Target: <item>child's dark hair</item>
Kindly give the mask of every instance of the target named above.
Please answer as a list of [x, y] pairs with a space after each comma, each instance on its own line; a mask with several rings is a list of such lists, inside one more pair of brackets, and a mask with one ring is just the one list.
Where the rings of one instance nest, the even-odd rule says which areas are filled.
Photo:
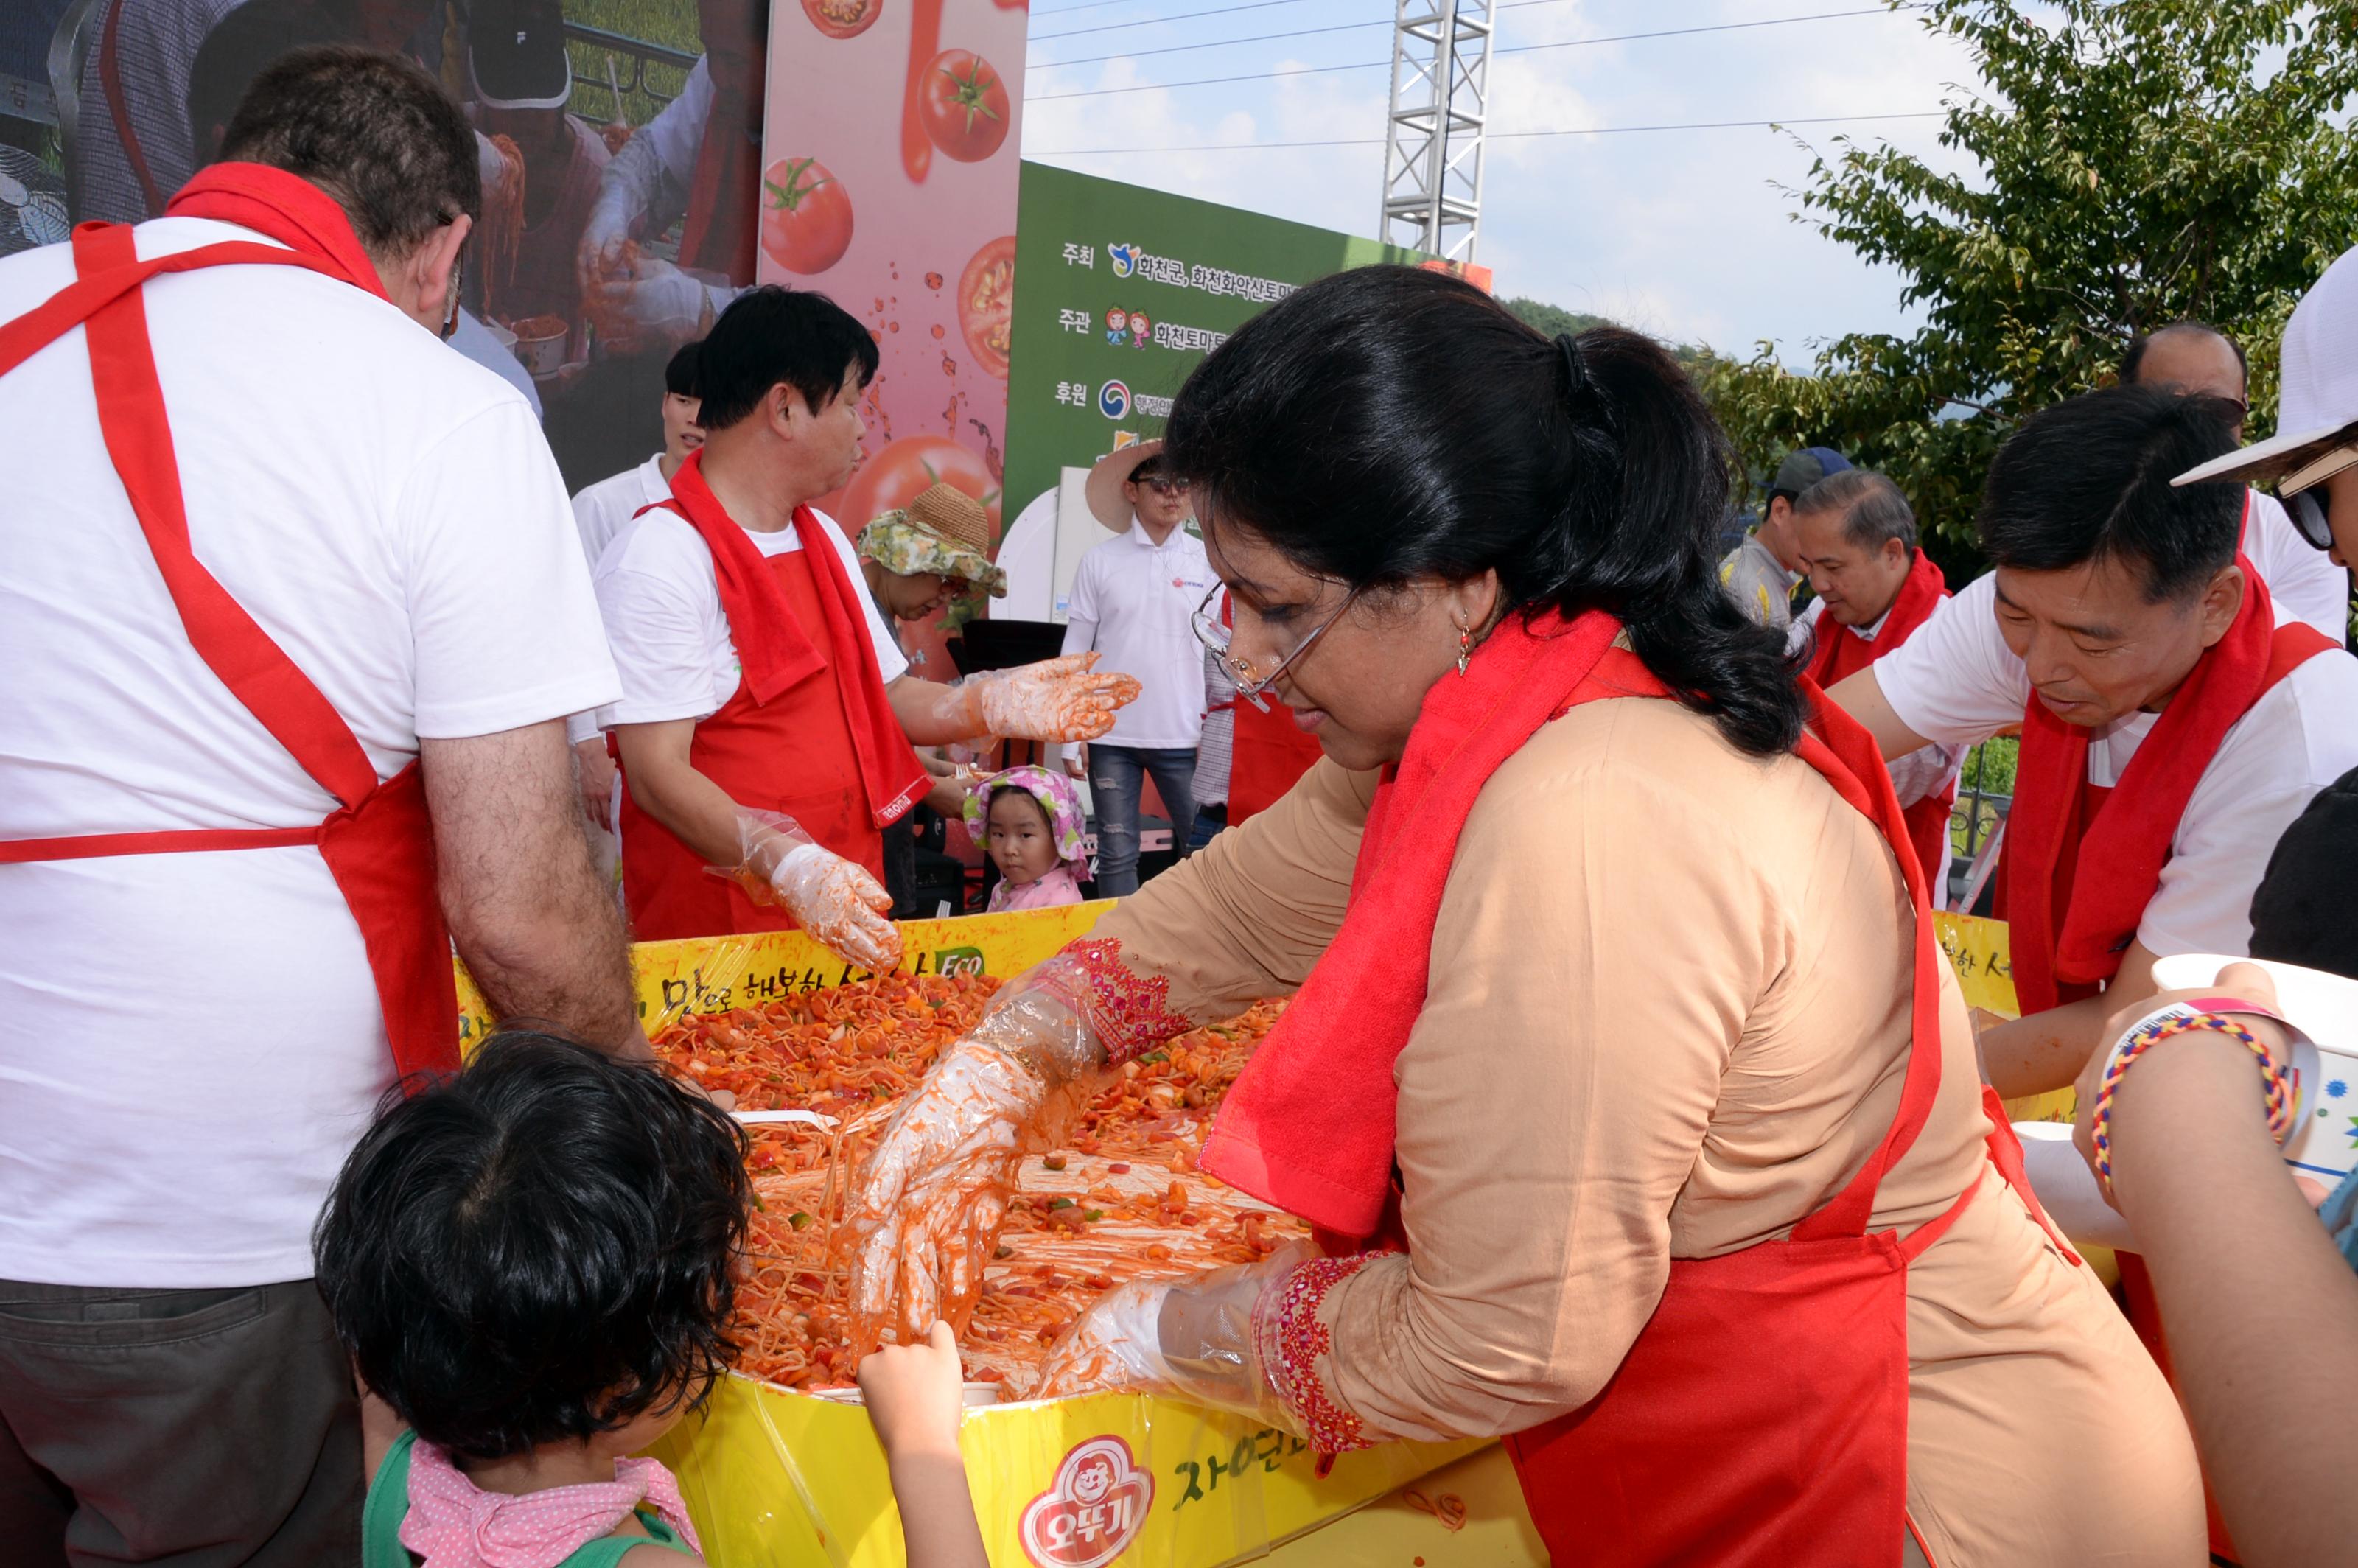
[[317, 1282], [360, 1377], [425, 1439], [471, 1459], [502, 1458], [548, 1443], [583, 1439], [681, 1400], [699, 1404], [737, 1351], [726, 1330], [733, 1306], [733, 1271], [752, 1199], [742, 1132], [732, 1119], [647, 1065], [623, 1063], [549, 1035], [517, 1032], [488, 1038], [464, 1070], [411, 1098], [388, 1103], [346, 1162], [314, 1234]]

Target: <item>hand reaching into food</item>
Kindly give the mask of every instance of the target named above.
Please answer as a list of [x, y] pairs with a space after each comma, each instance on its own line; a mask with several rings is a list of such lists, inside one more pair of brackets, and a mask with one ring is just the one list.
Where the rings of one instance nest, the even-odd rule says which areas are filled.
[[1175, 1281], [1130, 1282], [1105, 1294], [1052, 1348], [1032, 1398], [1055, 1398], [1087, 1392], [1123, 1390], [1166, 1394], [1242, 1412], [1298, 1433], [1301, 1425], [1283, 1400], [1260, 1352], [1262, 1319], [1273, 1310], [1293, 1271], [1316, 1256], [1307, 1244], [1292, 1243], [1256, 1263], [1213, 1270]]
[[970, 1315], [1011, 1193], [1024, 1134], [1033, 1127], [1056, 1087], [1093, 1073], [1105, 1055], [1095, 1033], [1057, 991], [1057, 972], [1071, 960], [1056, 958], [998, 995], [971, 1033], [943, 1053], [922, 1084], [899, 1105], [854, 1181], [849, 1203], [851, 1339], [858, 1350], [874, 1346], [890, 1325], [902, 1344], [913, 1343], [938, 1317], [962, 1331]]
[[864, 868], [818, 846], [794, 819], [777, 813], [740, 808], [737, 815], [741, 857], [738, 866], [710, 869], [733, 880], [756, 902], [784, 907], [812, 937], [848, 963], [880, 974], [896, 968], [903, 953], [900, 931], [891, 919], [892, 897]]
[[1098, 655], [1095, 652], [1067, 655], [1028, 665], [969, 676], [957, 690], [965, 707], [962, 718], [973, 733], [1047, 741], [1093, 741], [1111, 730], [1117, 710], [1137, 699], [1142, 688], [1135, 676], [1115, 672], [1097, 672]]
[[936, 1321], [923, 1340], [880, 1349], [859, 1362], [858, 1379], [864, 1403], [884, 1452], [904, 1535], [905, 1558], [911, 1568], [988, 1568], [988, 1560], [976, 1519], [957, 1437], [963, 1415], [962, 1371], [954, 1335], [947, 1324]]

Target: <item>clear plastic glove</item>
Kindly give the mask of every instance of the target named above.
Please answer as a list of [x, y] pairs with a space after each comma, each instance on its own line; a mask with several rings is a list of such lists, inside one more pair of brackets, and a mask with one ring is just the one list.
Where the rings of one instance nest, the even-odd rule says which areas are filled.
[[1092, 1076], [1105, 1054], [1096, 1034], [1059, 993], [1056, 979], [1072, 959], [1051, 960], [995, 996], [973, 1032], [945, 1053], [917, 1088], [901, 1101], [853, 1182], [847, 1216], [851, 1251], [849, 1292], [853, 1348], [872, 1349], [889, 1325], [902, 1344], [914, 1343], [936, 1317], [964, 1331], [1012, 1192], [1022, 1143], [1059, 1087]]
[[1256, 1319], [1271, 1307], [1290, 1275], [1317, 1254], [1307, 1243], [1294, 1241], [1256, 1263], [1213, 1270], [1176, 1281], [1130, 1282], [1106, 1294], [1053, 1346], [1031, 1398], [1055, 1398], [1087, 1392], [1126, 1390], [1165, 1394], [1254, 1416], [1268, 1424], [1300, 1433], [1300, 1424], [1279, 1395], [1257, 1346]]
[[704, 323], [712, 297], [707, 286], [666, 261], [636, 254], [635, 247], [625, 246], [620, 269], [583, 278], [584, 307], [610, 346], [624, 351], [662, 349], [682, 343], [696, 336]]
[[1098, 654], [1093, 652], [1062, 656], [1033, 665], [968, 676], [957, 689], [965, 703], [965, 718], [973, 733], [1047, 741], [1092, 741], [1110, 731], [1118, 709], [1137, 699], [1142, 688], [1137, 677], [1116, 672], [1096, 672]]
[[741, 859], [737, 866], [708, 868], [738, 882], [754, 902], [784, 907], [809, 935], [847, 962], [875, 973], [888, 972], [898, 966], [903, 951], [900, 931], [891, 919], [892, 897], [864, 868], [820, 847], [790, 817], [777, 813], [740, 808], [737, 814]]
[[850, 1290], [852, 1347], [863, 1354], [880, 1343], [888, 1325], [900, 1344], [914, 1344], [937, 1317], [962, 1330], [969, 1320], [1014, 1184], [1023, 1130], [1048, 1099], [1046, 1082], [1005, 1053], [970, 1039], [955, 1044], [894, 1112], [859, 1175], [849, 1208], [853, 1253]]

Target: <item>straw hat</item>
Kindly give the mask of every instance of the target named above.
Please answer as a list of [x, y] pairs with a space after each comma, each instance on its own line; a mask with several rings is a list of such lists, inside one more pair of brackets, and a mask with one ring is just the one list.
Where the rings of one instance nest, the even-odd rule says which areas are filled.
[[1160, 455], [1164, 444], [1158, 437], [1121, 448], [1099, 459], [1093, 466], [1085, 485], [1085, 495], [1089, 511], [1102, 525], [1118, 534], [1126, 533], [1133, 522], [1133, 510], [1121, 489], [1135, 469], [1147, 459]]
[[863, 527], [855, 544], [860, 556], [902, 576], [931, 573], [975, 584], [997, 598], [1007, 593], [1005, 575], [989, 557], [990, 523], [981, 503], [947, 483], [936, 482], [902, 508], [882, 514]]

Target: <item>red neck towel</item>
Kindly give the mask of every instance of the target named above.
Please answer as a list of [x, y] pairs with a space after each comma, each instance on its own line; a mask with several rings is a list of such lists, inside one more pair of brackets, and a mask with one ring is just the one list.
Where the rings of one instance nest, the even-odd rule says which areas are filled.
[[1942, 572], [1920, 548], [1916, 550], [1908, 574], [1874, 638], [1862, 638], [1822, 613], [1815, 623], [1816, 646], [1805, 674], [1824, 689], [1903, 644], [1948, 595]]
[[673, 499], [660, 503], [682, 516], [704, 540], [714, 560], [719, 596], [738, 653], [746, 690], [758, 706], [794, 686], [831, 670], [842, 700], [863, 786], [877, 827], [888, 826], [906, 813], [930, 784], [886, 696], [862, 601], [825, 533], [827, 526], [808, 507], [796, 507], [794, 517], [808, 568], [827, 613], [825, 656], [795, 616], [767, 559], [724, 508], [701, 476], [701, 449], [684, 461], [672, 481]]
[[1620, 632], [1620, 622], [1598, 611], [1568, 622], [1558, 616], [1506, 619], [1476, 654], [1463, 676], [1447, 675], [1426, 695], [1403, 760], [1377, 791], [1358, 854], [1349, 909], [1336, 937], [1223, 1104], [1199, 1163], [1222, 1180], [1330, 1230], [1361, 1238], [1375, 1233], [1390, 1188], [1397, 1091], [1391, 1069], [1425, 1000], [1433, 932], [1458, 839], [1478, 794], [1498, 768], [1567, 704]]
[[240, 225], [276, 240], [324, 265], [322, 268], [380, 298], [389, 299], [374, 265], [341, 206], [317, 185], [284, 170], [258, 163], [217, 163], [199, 171], [169, 201], [166, 215], [207, 218]]
[[2083, 997], [2115, 974], [2153, 896], [2185, 807], [2227, 731], [2284, 673], [2331, 642], [2298, 622], [2277, 629], [2270, 596], [2249, 559], [2238, 555], [2245, 583], [2244, 602], [2223, 638], [2205, 653], [2171, 697], [2117, 782], [2092, 813], [2088, 808], [2087, 756], [2091, 731], [2056, 719], [2034, 695], [2027, 705], [2006, 859], [2006, 897], [2016, 990], [2025, 1016]]

